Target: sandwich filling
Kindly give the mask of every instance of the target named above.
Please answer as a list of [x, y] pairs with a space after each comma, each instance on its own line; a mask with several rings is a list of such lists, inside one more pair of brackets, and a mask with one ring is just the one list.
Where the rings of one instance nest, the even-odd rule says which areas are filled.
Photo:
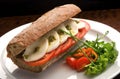
[[[47, 54], [51, 52], [55, 52], [52, 50], [54, 50], [59, 47], [67, 41], [68, 41], [68, 44], [71, 39], [69, 39], [70, 37], [69, 35], [65, 33], [66, 32], [71, 32], [72, 34], [72, 35], [76, 36], [74, 35], [79, 35], [79, 30], [85, 27], [86, 26], [85, 22], [80, 21], [78, 20], [70, 19], [64, 22], [54, 29], [49, 32], [43, 36], [41, 37], [31, 45], [30, 46], [26, 48], [25, 52], [23, 54], [23, 58], [25, 62], [33, 62], [38, 60], [42, 58]], [[62, 30], [66, 31], [64, 32], [63, 32]]]

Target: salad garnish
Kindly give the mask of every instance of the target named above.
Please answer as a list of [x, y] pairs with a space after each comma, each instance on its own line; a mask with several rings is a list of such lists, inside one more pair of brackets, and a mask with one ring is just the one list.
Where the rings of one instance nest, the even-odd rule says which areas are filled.
[[115, 47], [115, 42], [111, 41], [112, 42], [106, 42], [103, 40], [102, 39], [107, 36], [107, 35], [109, 32], [110, 31], [106, 31], [105, 34], [104, 34], [101, 36], [100, 37], [97, 33], [97, 38], [94, 40], [93, 41], [87, 40], [84, 41], [79, 39], [72, 35], [73, 34], [69, 31], [70, 32], [67, 32], [63, 30], [62, 31], [64, 32], [74, 39], [74, 41], [79, 41], [83, 44], [77, 44], [78, 48], [77, 50], [73, 52], [69, 52], [66, 56], [66, 62], [69, 66], [77, 71], [79, 71], [79, 72], [84, 70], [86, 75], [96, 75], [101, 73], [105, 70], [106, 70], [108, 66], [112, 65], [115, 61], [118, 55], [118, 52]]

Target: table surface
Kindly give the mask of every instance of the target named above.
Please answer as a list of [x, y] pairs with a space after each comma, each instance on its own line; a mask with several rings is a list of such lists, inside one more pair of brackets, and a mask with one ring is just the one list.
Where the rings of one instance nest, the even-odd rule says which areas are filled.
[[[120, 32], [120, 9], [109, 9], [105, 10], [97, 10], [87, 11], [83, 11], [75, 17], [80, 18], [81, 18], [93, 20], [101, 22], [106, 24], [112, 27], [118, 31]], [[35, 20], [42, 15], [40, 14], [35, 14], [37, 15], [32, 15], [18, 16], [4, 17], [0, 18], [0, 36], [4, 35], [5, 33], [21, 25], [31, 22]], [[119, 75], [114, 78], [115, 79], [116, 79], [120, 77], [120, 75]]]

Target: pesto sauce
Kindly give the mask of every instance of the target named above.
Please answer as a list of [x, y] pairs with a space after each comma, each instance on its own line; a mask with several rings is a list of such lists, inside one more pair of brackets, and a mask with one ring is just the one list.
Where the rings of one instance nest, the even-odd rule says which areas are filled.
[[64, 26], [68, 29], [66, 30], [72, 30], [70, 26], [68, 25]]
[[28, 59], [29, 55], [23, 55], [25, 59]]
[[38, 51], [38, 49], [41, 49], [39, 47], [35, 47], [34, 51], [32, 52], [34, 53]]
[[48, 39], [49, 43], [54, 41], [55, 40], [56, 40], [54, 36], [49, 36]]
[[56, 32], [60, 35], [64, 35], [66, 33], [64, 32], [60, 29]]

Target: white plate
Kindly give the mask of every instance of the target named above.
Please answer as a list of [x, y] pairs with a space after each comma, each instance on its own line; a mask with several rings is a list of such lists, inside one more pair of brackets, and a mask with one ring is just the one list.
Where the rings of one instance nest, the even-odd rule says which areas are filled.
[[[117, 59], [113, 65], [108, 68], [101, 74], [91, 78], [86, 76], [85, 74], [84, 76], [84, 72], [79, 72], [79, 73], [73, 70], [66, 65], [64, 60], [62, 60], [62, 59], [54, 64], [44, 71], [40, 73], [33, 73], [26, 71], [23, 70], [18, 68], [16, 65], [14, 65], [10, 59], [6, 57], [6, 47], [9, 41], [17, 34], [22, 30], [30, 25], [32, 23], [27, 23], [29, 24], [26, 24], [12, 30], [4, 35], [0, 38], [0, 53], [1, 59], [0, 59], [1, 64], [0, 69], [0, 78], [5, 79], [11, 79], [9, 78], [14, 79], [109, 79], [115, 77], [120, 71], [120, 53], [118, 55]], [[114, 29], [107, 25], [94, 21], [83, 19], [83, 20], [87, 21], [90, 25], [91, 26], [91, 30], [85, 35], [84, 39], [94, 40], [96, 38], [96, 34], [100, 34], [101, 35], [105, 33], [107, 31], [109, 31], [109, 33], [105, 39], [103, 40], [107, 41], [111, 41], [111, 40], [115, 42], [116, 42], [116, 47], [119, 52], [120, 52], [120, 49], [119, 50], [120, 44], [119, 42], [120, 38], [120, 33]]]

